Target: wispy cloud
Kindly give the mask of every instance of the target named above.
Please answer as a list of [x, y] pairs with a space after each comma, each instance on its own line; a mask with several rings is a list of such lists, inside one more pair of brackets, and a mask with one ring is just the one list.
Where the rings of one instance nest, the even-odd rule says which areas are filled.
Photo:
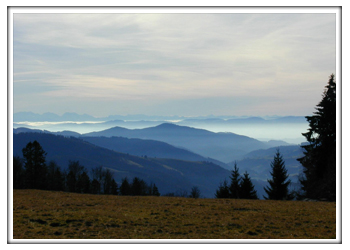
[[[67, 102], [77, 103], [72, 98], [79, 98], [86, 108], [84, 113], [88, 113], [91, 106], [103, 106], [103, 100], [128, 103], [129, 107], [128, 112], [139, 113], [138, 109], [151, 114], [158, 114], [157, 105], [168, 103], [174, 106], [177, 100], [181, 101], [195, 99], [210, 103], [216, 98], [244, 98], [252, 101], [260, 97], [269, 109], [265, 114], [279, 114], [284, 112], [278, 107], [294, 105], [295, 109], [288, 109], [291, 114], [306, 114], [311, 111], [318, 100], [329, 75], [335, 72], [335, 14], [14, 14], [14, 100], [22, 99], [21, 104], [15, 102], [15, 111], [22, 111], [30, 107], [30, 98], [59, 98], [65, 97]], [[282, 99], [285, 105], [277, 105], [267, 104], [266, 96]], [[55, 107], [45, 106], [40, 111], [65, 112]], [[106, 113], [125, 113], [122, 109], [109, 108]], [[308, 102], [302, 102], [305, 106], [293, 104], [306, 98]], [[151, 102], [156, 104], [149, 110], [143, 109]], [[225, 108], [217, 107], [217, 114]], [[24, 93], [29, 86], [33, 91]], [[204, 108], [198, 116], [207, 112]], [[193, 108], [194, 112], [199, 112], [198, 108]]]

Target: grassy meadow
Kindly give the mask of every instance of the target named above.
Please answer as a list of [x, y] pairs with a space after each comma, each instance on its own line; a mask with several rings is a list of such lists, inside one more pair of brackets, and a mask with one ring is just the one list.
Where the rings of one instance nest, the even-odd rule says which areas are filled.
[[336, 239], [336, 202], [275, 201], [259, 200], [211, 199], [198, 199], [171, 197], [144, 197], [97, 195], [56, 192], [36, 190], [13, 190], [13, 239], [20, 239]]

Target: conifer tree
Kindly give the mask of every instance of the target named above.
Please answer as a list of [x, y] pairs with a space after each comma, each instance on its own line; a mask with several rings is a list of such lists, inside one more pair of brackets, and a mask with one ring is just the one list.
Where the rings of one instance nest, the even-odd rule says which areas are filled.
[[291, 181], [287, 180], [289, 176], [287, 173], [287, 169], [285, 168], [285, 164], [282, 156], [279, 151], [279, 149], [277, 149], [276, 154], [273, 161], [271, 162], [271, 166], [272, 170], [270, 173], [272, 177], [272, 179], [267, 180], [269, 185], [268, 187], [264, 187], [264, 189], [268, 196], [266, 197], [264, 196], [265, 199], [277, 200], [281, 200], [290, 199], [292, 198], [290, 192], [289, 194], [288, 185], [289, 187]]
[[254, 188], [254, 187], [253, 183], [252, 183], [248, 173], [246, 171], [243, 175], [243, 177], [240, 184], [240, 195], [239, 195], [241, 199], [258, 199], [257, 195], [257, 191]]
[[119, 189], [120, 191], [120, 195], [129, 195], [133, 194], [131, 192], [131, 187], [127, 178], [126, 177], [122, 179], [122, 181], [121, 185]]
[[154, 196], [160, 196], [159, 190], [158, 189], [156, 185], [154, 184], [150, 186], [152, 187], [152, 192], [151, 195]]
[[142, 185], [141, 181], [138, 177], [134, 177], [133, 181], [131, 185], [131, 195], [138, 196], [143, 195]]
[[114, 179], [112, 179], [111, 184], [111, 194], [114, 195], [118, 195], [118, 185]]
[[237, 199], [240, 198], [240, 184], [241, 178], [239, 173], [239, 169], [237, 167], [236, 161], [234, 167], [234, 168], [231, 173], [230, 180], [231, 178], [231, 182], [229, 187], [230, 197], [231, 198]]
[[306, 116], [309, 126], [308, 132], [302, 134], [307, 140], [309, 144], [301, 146], [304, 150], [304, 156], [298, 160], [302, 164], [304, 177], [300, 179], [305, 196], [308, 198], [316, 199], [325, 198], [329, 200], [336, 200], [336, 84], [334, 75], [332, 74], [329, 79], [328, 84], [325, 88], [321, 102], [316, 107], [316, 111], [313, 116]]

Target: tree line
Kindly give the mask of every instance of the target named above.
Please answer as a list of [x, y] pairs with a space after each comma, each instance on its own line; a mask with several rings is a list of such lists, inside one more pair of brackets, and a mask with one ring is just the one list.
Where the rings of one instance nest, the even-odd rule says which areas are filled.
[[[289, 176], [285, 167], [284, 160], [278, 149], [271, 164], [271, 179], [267, 180], [268, 186], [264, 187], [266, 194], [265, 199], [281, 200], [300, 199], [310, 199], [336, 201], [336, 85], [334, 73], [329, 78], [328, 82], [323, 93], [322, 99], [316, 107], [316, 112], [311, 116], [305, 116], [309, 124], [309, 128], [307, 132], [301, 134], [306, 138], [307, 143], [301, 146], [304, 156], [298, 159], [302, 166], [303, 170], [299, 177], [299, 182], [301, 185], [301, 190], [289, 192], [289, 186], [291, 182], [288, 178]], [[241, 178], [236, 163], [230, 177], [231, 181], [229, 185], [226, 179], [217, 189], [215, 195], [218, 198], [253, 199], [257, 199], [256, 191], [246, 171]]]
[[46, 153], [38, 142], [30, 142], [22, 149], [23, 157], [15, 156], [13, 159], [13, 185], [14, 189], [37, 189], [57, 191], [62, 191], [80, 193], [100, 194], [121, 195], [142, 195], [159, 196], [160, 194], [157, 187], [154, 183], [148, 184], [143, 180], [135, 176], [131, 182], [126, 177], [122, 179], [120, 188], [114, 178], [111, 170], [101, 166], [91, 169], [90, 176], [86, 169], [77, 161], [69, 161], [67, 170], [62, 171], [60, 167], [53, 161], [46, 163]]

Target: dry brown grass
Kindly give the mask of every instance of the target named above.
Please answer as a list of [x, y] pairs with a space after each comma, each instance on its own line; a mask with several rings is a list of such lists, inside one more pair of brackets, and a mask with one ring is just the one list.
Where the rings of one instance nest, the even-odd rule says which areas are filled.
[[130, 197], [81, 194], [32, 190], [13, 190], [13, 239], [20, 239], [336, 239], [336, 203], [325, 202], [277, 201], [255, 200], [207, 199], [198, 199], [167, 197]]

